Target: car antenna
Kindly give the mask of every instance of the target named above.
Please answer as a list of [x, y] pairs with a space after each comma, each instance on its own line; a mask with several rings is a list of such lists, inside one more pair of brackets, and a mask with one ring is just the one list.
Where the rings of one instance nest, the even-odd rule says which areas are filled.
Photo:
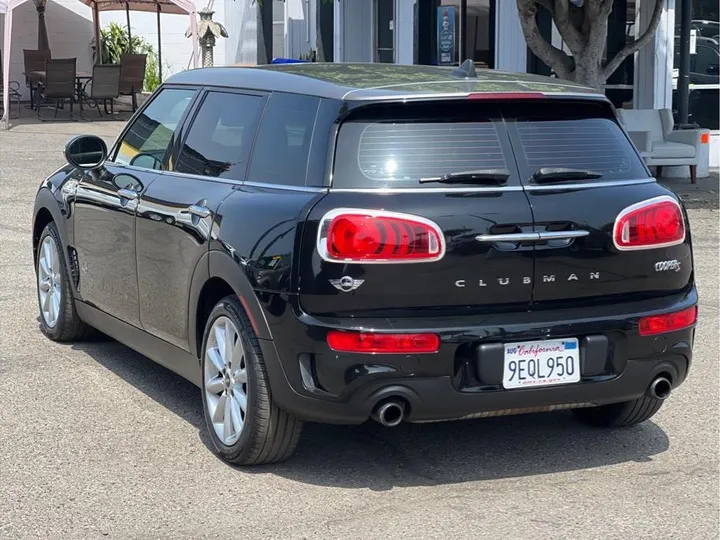
[[453, 70], [451, 76], [459, 78], [477, 78], [477, 75], [474, 63], [472, 59], [467, 59], [458, 67]]

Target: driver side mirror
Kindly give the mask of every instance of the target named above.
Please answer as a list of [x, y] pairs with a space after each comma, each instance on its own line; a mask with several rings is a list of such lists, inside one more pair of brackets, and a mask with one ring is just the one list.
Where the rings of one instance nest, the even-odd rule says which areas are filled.
[[69, 164], [80, 169], [87, 170], [93, 170], [98, 168], [104, 163], [107, 158], [107, 147], [104, 141], [99, 137], [92, 135], [80, 135], [72, 139], [66, 144], [64, 152], [65, 158]]

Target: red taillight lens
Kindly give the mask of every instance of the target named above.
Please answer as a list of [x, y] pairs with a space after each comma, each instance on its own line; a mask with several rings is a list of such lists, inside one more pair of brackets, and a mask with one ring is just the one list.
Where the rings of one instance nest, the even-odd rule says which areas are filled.
[[318, 249], [325, 260], [336, 262], [390, 263], [397, 262], [429, 262], [441, 259], [444, 254], [444, 237], [441, 230], [435, 223], [420, 217], [381, 211], [348, 209], [334, 211], [325, 216], [321, 222]]
[[404, 354], [421, 353], [437, 353], [441, 340], [437, 334], [428, 333], [410, 334], [406, 333], [400, 334], [330, 331], [327, 336], [327, 342], [331, 349], [339, 352], [362, 353]]
[[639, 322], [639, 332], [641, 336], [647, 336], [675, 331], [686, 328], [695, 324], [697, 317], [697, 306], [680, 311], [672, 313], [641, 318]]
[[618, 250], [625, 251], [666, 247], [682, 243], [685, 239], [685, 226], [681, 207], [675, 199], [667, 196], [662, 196], [635, 204], [622, 211], [618, 216], [615, 222], [613, 232], [613, 241]]

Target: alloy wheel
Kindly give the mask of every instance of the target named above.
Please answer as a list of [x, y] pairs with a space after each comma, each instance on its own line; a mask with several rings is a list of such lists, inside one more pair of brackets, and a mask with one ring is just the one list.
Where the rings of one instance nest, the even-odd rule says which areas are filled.
[[233, 322], [227, 316], [222, 316], [214, 321], [209, 333], [206, 348], [204, 367], [204, 375], [206, 406], [216, 435], [224, 445], [231, 446], [237, 441], [241, 434], [246, 420], [248, 403], [247, 386], [247, 366], [244, 349], [239, 331]]
[[59, 256], [56, 243], [52, 236], [46, 236], [40, 246], [38, 258], [38, 291], [41, 314], [47, 327], [52, 328], [56, 326], [60, 312], [62, 288], [62, 276]]

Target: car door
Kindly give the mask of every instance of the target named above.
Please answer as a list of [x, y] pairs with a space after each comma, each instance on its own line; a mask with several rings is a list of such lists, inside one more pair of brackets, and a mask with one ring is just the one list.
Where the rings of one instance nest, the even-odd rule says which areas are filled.
[[135, 240], [135, 215], [140, 194], [154, 181], [172, 141], [175, 128], [193, 98], [195, 91], [184, 89], [164, 89], [159, 92], [128, 126], [118, 140], [106, 163], [100, 169], [86, 172], [77, 188], [73, 212], [74, 226], [74, 243], [79, 271], [78, 289], [83, 301], [129, 324], [140, 327]]
[[141, 195], [137, 216], [136, 244], [141, 324], [146, 331], [185, 350], [189, 350], [188, 313], [188, 297], [194, 272], [204, 254], [208, 252], [208, 242], [216, 212], [221, 202], [244, 182], [251, 149], [265, 101], [265, 95], [227, 90], [211, 90], [204, 94], [190, 116], [187, 126], [183, 128], [167, 167]]

